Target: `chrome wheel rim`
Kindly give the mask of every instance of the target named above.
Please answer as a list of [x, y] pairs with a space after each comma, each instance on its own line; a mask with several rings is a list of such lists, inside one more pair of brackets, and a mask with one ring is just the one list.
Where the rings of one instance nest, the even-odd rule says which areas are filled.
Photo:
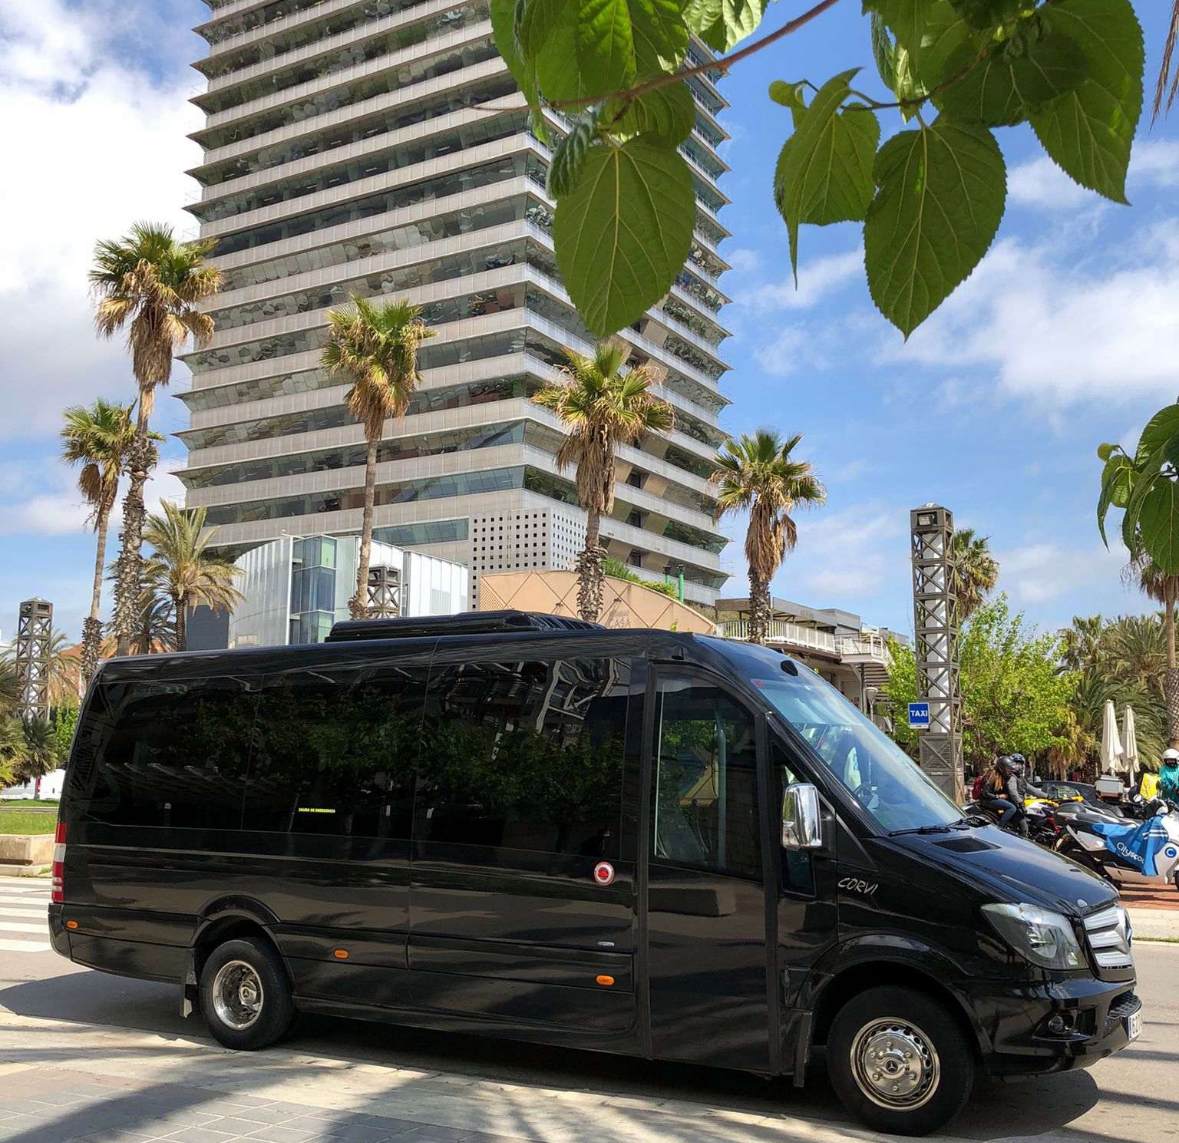
[[242, 960], [234, 960], [227, 963], [219, 969], [214, 979], [212, 988], [213, 1006], [219, 1020], [228, 1027], [237, 1031], [243, 1031], [251, 1027], [261, 1016], [264, 1000], [264, 992], [259, 975], [252, 966]]
[[853, 1042], [850, 1053], [851, 1070], [856, 1083], [863, 1094], [878, 1106], [896, 1110], [914, 1110], [928, 1102], [936, 1091], [940, 1077], [940, 1060], [930, 1038], [910, 1021], [886, 1016], [862, 1027]]

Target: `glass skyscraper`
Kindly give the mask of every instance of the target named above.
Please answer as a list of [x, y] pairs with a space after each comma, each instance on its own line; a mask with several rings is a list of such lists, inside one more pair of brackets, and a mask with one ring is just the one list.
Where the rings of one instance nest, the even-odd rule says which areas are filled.
[[[379, 455], [375, 521], [380, 540], [469, 564], [473, 593], [483, 572], [567, 567], [584, 542], [584, 523], [570, 473], [557, 473], [558, 421], [528, 400], [543, 382], [555, 379], [564, 348], [593, 349], [556, 272], [551, 233], [554, 205], [543, 190], [550, 150], [531, 133], [522, 98], [495, 48], [484, 0], [209, 0], [212, 18], [196, 30], [209, 44], [209, 56], [195, 65], [208, 78], [207, 90], [193, 98], [208, 118], [194, 137], [205, 151], [193, 173], [202, 189], [190, 208], [226, 277], [224, 291], [209, 307], [218, 328], [212, 343], [187, 356], [194, 383], [180, 395], [191, 415], [185, 431], [187, 504], [206, 506], [217, 544], [234, 555], [285, 534], [352, 534], [360, 529], [364, 460], [363, 433], [343, 409], [344, 391], [318, 367], [329, 311], [355, 294], [413, 299], [437, 334], [421, 351], [422, 385], [403, 423], [389, 422]], [[674, 432], [619, 451], [616, 508], [601, 530], [610, 554], [653, 581], [683, 570], [688, 602], [713, 603], [725, 580], [718, 557], [726, 542], [710, 519], [715, 502], [707, 478], [720, 433], [723, 307], [719, 176], [727, 169], [717, 150], [726, 137], [715, 117], [725, 105], [709, 77], [693, 80], [698, 122], [683, 150], [695, 176], [698, 206], [695, 248], [671, 292], [628, 331], [633, 361], [651, 365], [677, 415]], [[696, 43], [692, 63], [713, 58]]]

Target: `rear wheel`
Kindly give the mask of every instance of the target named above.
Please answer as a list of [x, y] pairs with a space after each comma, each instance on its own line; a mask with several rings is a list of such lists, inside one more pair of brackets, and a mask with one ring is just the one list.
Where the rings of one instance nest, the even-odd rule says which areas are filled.
[[828, 1037], [827, 1054], [830, 1079], [846, 1108], [875, 1130], [904, 1135], [923, 1135], [942, 1127], [960, 1112], [972, 1090], [975, 1071], [973, 1050], [950, 1012], [940, 1003], [913, 989], [880, 986], [852, 998], [836, 1016]]
[[224, 1046], [241, 1050], [256, 1050], [275, 1044], [288, 1030], [296, 1013], [292, 993], [281, 958], [268, 942], [259, 938], [247, 937], [228, 941], [216, 948], [205, 963], [200, 980], [201, 1007], [212, 1035]]

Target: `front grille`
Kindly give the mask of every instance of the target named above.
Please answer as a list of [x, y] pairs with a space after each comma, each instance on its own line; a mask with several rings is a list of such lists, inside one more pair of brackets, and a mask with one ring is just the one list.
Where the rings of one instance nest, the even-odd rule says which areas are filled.
[[1117, 969], [1133, 967], [1133, 960], [1131, 950], [1132, 934], [1127, 913], [1119, 904], [1088, 915], [1084, 920], [1086, 936], [1095, 961], [1100, 968]]

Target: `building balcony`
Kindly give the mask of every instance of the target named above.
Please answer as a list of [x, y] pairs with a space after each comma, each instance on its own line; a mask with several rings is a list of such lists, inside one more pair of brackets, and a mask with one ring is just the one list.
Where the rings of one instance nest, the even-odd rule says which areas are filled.
[[[836, 658], [839, 654], [836, 637], [831, 633], [785, 621], [771, 620], [767, 634], [767, 643], [779, 650], [787, 649], [816, 652]], [[720, 624], [723, 637], [745, 641], [749, 636], [749, 624], [747, 620], [731, 620]]]

